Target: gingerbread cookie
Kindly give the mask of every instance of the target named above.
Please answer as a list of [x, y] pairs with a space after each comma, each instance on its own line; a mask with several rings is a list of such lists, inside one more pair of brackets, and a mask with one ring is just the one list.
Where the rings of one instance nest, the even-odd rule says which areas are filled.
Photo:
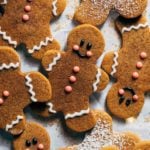
[[24, 44], [28, 52], [29, 53], [34, 57], [38, 59], [42, 59], [41, 58], [46, 51], [52, 49], [60, 49], [60, 47], [58, 43], [53, 37], [51, 34], [49, 24], [50, 20], [52, 20], [55, 16], [59, 16], [63, 11], [66, 5], [66, 0], [35, 0], [37, 1], [31, 0], [21, 0], [23, 1], [17, 0], [3, 0], [0, 4], [4, 7], [4, 11], [3, 15], [0, 20], [0, 45], [7, 45], [11, 46], [15, 48], [20, 44]]
[[116, 146], [107, 146], [101, 149], [98, 150], [118, 150], [120, 149]]
[[136, 144], [134, 150], [150, 150], [150, 141], [143, 141], [141, 142]]
[[150, 30], [145, 18], [141, 17], [136, 19], [128, 21], [122, 18], [118, 19], [117, 24], [117, 26], [122, 35], [123, 43], [122, 48], [118, 51], [113, 52], [109, 52], [104, 58], [103, 62], [102, 63], [102, 68], [109, 74], [117, 80], [117, 82], [113, 85], [108, 94], [107, 99], [107, 105], [109, 109], [112, 113], [118, 117], [123, 118], [125, 119], [130, 117], [137, 116], [140, 112], [144, 103], [144, 95], [150, 88], [148, 83], [150, 82], [150, 71], [148, 70], [150, 59], [149, 57], [150, 53]]
[[[109, 145], [109, 148], [113, 148], [115, 145], [115, 150], [118, 147], [119, 150], [134, 150], [132, 149], [136, 146], [134, 145], [140, 141], [140, 140], [138, 136], [132, 133], [128, 132], [121, 133], [115, 132], [112, 131], [112, 120], [110, 116], [106, 113], [102, 111], [94, 111], [96, 119], [97, 117], [97, 121], [96, 125], [91, 132], [85, 136], [85, 138], [81, 144], [71, 147], [62, 150], [100, 150], [108, 148]], [[113, 147], [111, 146], [114, 145]]]
[[13, 145], [14, 150], [50, 150], [50, 139], [49, 135], [45, 129], [40, 125], [36, 123], [30, 122], [31, 123], [27, 123], [25, 127], [25, 131], [18, 137], [14, 140]]
[[23, 113], [23, 109], [28, 105], [31, 103], [40, 102], [47, 102], [51, 97], [51, 87], [48, 80], [41, 74], [37, 72], [22, 73], [20, 70], [20, 62], [19, 57], [15, 51], [11, 48], [2, 46], [0, 48], [0, 102], [0, 115], [1, 113], [0, 122], [0, 129], [4, 129], [14, 135], [22, 133], [25, 127], [25, 118]]
[[67, 48], [65, 52], [54, 51], [50, 51], [45, 54], [42, 60], [42, 64], [48, 74], [48, 78], [51, 82], [52, 86], [52, 97], [51, 101], [47, 104], [47, 108], [40, 114], [45, 115], [55, 114], [61, 111], [64, 115], [64, 118], [68, 127], [74, 131], [79, 132], [83, 132], [93, 128], [96, 122], [90, 111], [89, 104], [89, 96], [94, 92], [100, 91], [100, 90], [104, 89], [107, 84], [109, 79], [106, 73], [95, 65], [97, 60], [103, 52], [104, 46], [104, 40], [100, 32], [96, 27], [89, 25], [85, 24], [77, 27], [70, 32], [67, 43]]
[[77, 9], [73, 18], [81, 23], [86, 23], [91, 24], [96, 26], [101, 25], [105, 22], [110, 12], [110, 10], [114, 9], [115, 10], [122, 16], [129, 19], [129, 18], [133, 18], [137, 17], [141, 15], [145, 9], [147, 4], [147, 0], [82, 0], [80, 5]]

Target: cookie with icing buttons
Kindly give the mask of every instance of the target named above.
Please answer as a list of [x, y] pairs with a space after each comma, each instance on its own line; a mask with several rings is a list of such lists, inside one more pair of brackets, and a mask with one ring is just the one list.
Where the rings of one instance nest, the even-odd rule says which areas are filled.
[[12, 134], [15, 135], [22, 133], [25, 127], [25, 119], [23, 111], [23, 109], [27, 106], [32, 103], [41, 102], [48, 102], [51, 97], [51, 87], [49, 81], [41, 74], [37, 72], [31, 72], [25, 73], [21, 72], [20, 67], [20, 60], [18, 55], [13, 49], [9, 47], [1, 46], [0, 49], [0, 115], [1, 113], [0, 122], [0, 128], [3, 129]]
[[137, 116], [140, 112], [143, 106], [144, 102], [144, 95], [148, 90], [149, 92], [150, 87], [148, 83], [150, 82], [150, 71], [148, 70], [150, 58], [149, 59], [150, 52], [149, 54], [150, 48], [150, 30], [147, 22], [145, 18], [144, 17], [140, 17], [135, 19], [126, 21], [128, 20], [121, 18], [120, 17], [117, 21], [117, 27], [121, 33], [122, 35], [122, 46], [120, 50], [106, 54], [102, 63], [102, 67], [106, 72], [117, 80], [110, 90], [107, 97], [107, 105], [110, 111], [115, 115], [120, 118], [126, 119], [128, 118]]
[[141, 142], [136, 144], [134, 150], [150, 150], [150, 141], [143, 141]]
[[112, 127], [112, 119], [108, 114], [103, 111], [96, 110], [94, 113], [97, 120], [96, 126], [92, 129], [92, 131], [85, 136], [85, 138], [81, 144], [66, 148], [62, 149], [63, 150], [102, 150], [107, 148], [108, 150], [112, 148], [112, 149], [114, 148], [110, 146], [114, 145], [115, 146], [115, 150], [117, 148], [121, 150], [132, 150], [135, 146], [135, 144], [140, 142], [140, 138], [135, 134], [130, 132], [118, 133], [120, 132], [113, 132]]
[[135, 18], [141, 15], [145, 9], [147, 4], [147, 0], [82, 0], [81, 3], [77, 9], [73, 18], [81, 23], [86, 23], [91, 24], [96, 26], [101, 25], [105, 22], [111, 10], [115, 10], [116, 11], [122, 16], [129, 19], [130, 18]]
[[21, 0], [23, 1], [17, 0], [10, 0], [12, 1], [6, 0], [4, 0], [0, 2], [0, 6], [4, 8], [3, 16], [1, 17], [0, 22], [0, 45], [8, 46], [8, 45], [13, 47], [14, 48], [15, 48], [21, 44], [24, 44], [25, 47], [29, 54], [30, 54], [35, 58], [40, 59], [47, 50], [56, 49], [60, 49], [60, 45], [58, 43], [53, 37], [50, 31], [49, 23], [53, 18], [58, 16], [64, 11], [66, 4], [66, 0]]
[[13, 142], [13, 146], [14, 150], [50, 150], [50, 139], [49, 135], [46, 130], [45, 128], [38, 124], [36, 123], [30, 122], [26, 124], [24, 132], [19, 136], [15, 138], [15, 140]]
[[93, 128], [96, 122], [90, 110], [89, 103], [89, 96], [94, 92], [100, 91], [105, 88], [109, 80], [109, 78], [103, 70], [96, 66], [96, 61], [101, 55], [104, 49], [104, 45], [105, 45], [103, 37], [100, 31], [96, 27], [89, 25], [85, 24], [77, 27], [72, 30], [68, 36], [67, 45], [65, 52], [54, 51], [50, 51], [46, 53], [42, 59], [42, 64], [44, 68], [47, 72], [48, 78], [51, 82], [52, 88], [52, 99], [47, 103], [47, 107], [40, 113], [47, 116], [61, 112], [63, 113], [66, 124], [70, 129], [76, 132], [83, 132]]

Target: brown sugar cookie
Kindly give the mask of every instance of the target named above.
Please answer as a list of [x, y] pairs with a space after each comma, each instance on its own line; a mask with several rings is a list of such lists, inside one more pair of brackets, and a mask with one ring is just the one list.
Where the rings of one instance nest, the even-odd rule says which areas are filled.
[[140, 112], [144, 103], [144, 94], [150, 90], [150, 87], [148, 83], [150, 82], [150, 73], [149, 68], [150, 56], [149, 58], [150, 52], [150, 30], [145, 18], [141, 17], [136, 19], [128, 21], [122, 18], [118, 19], [117, 24], [117, 26], [122, 35], [122, 42], [123, 40], [122, 48], [118, 51], [113, 52], [109, 52], [104, 58], [103, 62], [102, 63], [102, 68], [109, 74], [117, 80], [117, 82], [113, 85], [108, 94], [107, 99], [107, 105], [109, 109], [112, 113], [118, 117], [125, 119], [131, 117], [137, 116]]
[[51, 114], [55, 114], [61, 111], [64, 115], [64, 118], [67, 126], [74, 131], [79, 132], [83, 132], [88, 130], [94, 127], [96, 121], [90, 111], [89, 104], [89, 96], [94, 92], [100, 91], [100, 90], [104, 89], [107, 84], [109, 79], [106, 73], [102, 70], [96, 66], [96, 62], [102, 53], [104, 48], [104, 40], [102, 35], [99, 30], [95, 27], [90, 25], [85, 24], [77, 27], [72, 30], [69, 35], [67, 43], [67, 48], [65, 52], [54, 51], [50, 51], [45, 54], [42, 60], [42, 64], [48, 74], [48, 79], [51, 80], [52, 88], [52, 96], [53, 94], [51, 101], [47, 105], [46, 109], [41, 112], [42, 116], [43, 115], [49, 116]]
[[66, 4], [66, 0], [14, 0], [4, 0], [0, 3], [2, 8], [2, 6], [4, 7], [4, 11], [3, 15], [0, 20], [0, 45], [8, 45], [14, 47], [15, 49], [18, 45], [23, 44], [25, 45], [28, 52], [29, 53], [35, 58], [40, 59], [47, 50], [54, 49], [60, 49], [60, 47], [58, 43], [53, 37], [51, 34], [50, 30], [49, 23], [54, 17], [58, 16], [62, 13], [65, 8]]
[[150, 141], [143, 141], [141, 142], [136, 144], [134, 149], [132, 150], [150, 150]]
[[91, 133], [87, 134], [85, 137], [85, 138], [81, 144], [66, 148], [62, 149], [63, 150], [99, 150], [103, 149], [102, 150], [109, 146], [111, 147], [113, 144], [116, 148], [117, 146], [119, 150], [134, 150], [132, 149], [136, 146], [134, 145], [140, 141], [140, 140], [138, 136], [130, 132], [118, 133], [120, 132], [113, 132], [112, 129], [112, 120], [110, 116], [106, 113], [103, 111], [94, 111], [96, 119], [97, 117], [97, 122], [95, 127], [92, 129]]
[[97, 26], [103, 24], [106, 20], [109, 14], [112, 9], [116, 11], [122, 16], [129, 19], [129, 18], [133, 18], [137, 17], [141, 15], [145, 9], [147, 4], [147, 0], [82, 0], [80, 5], [77, 9], [73, 18], [81, 23], [86, 23], [91, 24]]
[[25, 125], [25, 118], [23, 113], [23, 109], [28, 105], [31, 103], [40, 102], [47, 102], [51, 97], [51, 87], [48, 80], [41, 74], [37, 72], [22, 73], [20, 69], [20, 60], [18, 55], [12, 48], [1, 46], [0, 49], [0, 102], [0, 115], [1, 113], [0, 122], [0, 128], [5, 130], [10, 133], [15, 135], [19, 134], [24, 131]]
[[49, 135], [45, 129], [40, 125], [36, 123], [31, 122], [26, 124], [24, 132], [13, 141], [13, 146], [14, 150], [50, 150], [50, 139]]

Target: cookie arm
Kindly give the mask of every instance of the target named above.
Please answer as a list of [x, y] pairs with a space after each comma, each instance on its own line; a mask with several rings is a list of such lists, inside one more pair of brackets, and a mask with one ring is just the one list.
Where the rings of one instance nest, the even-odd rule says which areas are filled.
[[[100, 91], [104, 89], [105, 89], [105, 88], [107, 85], [109, 81], [109, 78], [105, 71], [104, 71], [101, 69], [97, 68], [98, 71], [96, 72], [99, 72], [100, 73], [98, 77], [98, 73], [97, 74], [96, 76], [97, 80], [98, 82], [99, 80], [99, 83], [97, 82], [97, 90], [94, 91], [97, 92], [95, 91]], [[96, 81], [95, 80], [95, 82], [96, 82]], [[93, 86], [93, 88], [94, 88], [94, 87]]]
[[52, 11], [53, 17], [57, 17], [57, 16], [61, 15], [64, 10], [66, 6], [66, 0], [52, 0]]
[[51, 95], [52, 93], [50, 84], [48, 80], [47, 78], [46, 80], [46, 76], [45, 78], [41, 73], [35, 72], [31, 72], [25, 75], [25, 84], [29, 93], [29, 95], [31, 102], [46, 102], [50, 100], [51, 99]]
[[108, 52], [105, 56], [102, 62], [102, 69], [108, 74], [113, 77], [114, 77], [115, 73], [117, 72], [118, 60], [119, 55], [118, 52], [112, 51], [113, 52]]
[[53, 67], [58, 64], [56, 63], [61, 59], [62, 55], [62, 52], [57, 50], [50, 50], [52, 51], [48, 51], [44, 56], [42, 59], [42, 65], [47, 72], [52, 71]]

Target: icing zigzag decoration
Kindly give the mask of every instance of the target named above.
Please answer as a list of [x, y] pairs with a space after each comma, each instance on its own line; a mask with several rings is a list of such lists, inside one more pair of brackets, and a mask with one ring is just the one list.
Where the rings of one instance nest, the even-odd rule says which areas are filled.
[[19, 66], [19, 62], [15, 63], [12, 63], [8, 64], [2, 63], [4, 64], [0, 65], [0, 70], [14, 68], [18, 68]]
[[16, 120], [12, 121], [11, 124], [7, 124], [5, 130], [8, 131], [14, 127], [12, 126], [14, 126], [20, 122], [24, 117], [20, 115], [18, 115]]
[[112, 70], [111, 75], [113, 76], [116, 72], [116, 68], [119, 64], [118, 65], [118, 60], [117, 60], [119, 56], [118, 53], [119, 52], [114, 52], [114, 61], [113, 59], [114, 63], [112, 66]]
[[122, 29], [122, 33], [127, 32], [128, 32], [134, 29], [135, 30], [137, 30], [141, 28], [145, 28], [149, 26], [150, 25], [146, 22], [145, 24], [139, 24], [136, 26], [125, 27]]
[[26, 84], [29, 88], [29, 92], [31, 95], [31, 99], [33, 102], [37, 102], [37, 98], [36, 100], [35, 95], [36, 95], [33, 89], [32, 80], [29, 75], [30, 75], [29, 73], [28, 76], [27, 74], [25, 78], [26, 80]]
[[61, 54], [59, 52], [56, 57], [55, 56], [51, 64], [49, 64], [49, 67], [45, 70], [50, 71], [52, 71], [53, 66], [55, 66], [56, 65], [58, 60], [60, 60], [61, 56]]
[[96, 80], [93, 85], [93, 91], [96, 92], [97, 91], [97, 87], [100, 81], [101, 73], [100, 69], [98, 69], [96, 76]]
[[49, 42], [52, 42], [54, 40], [53, 37], [46, 37], [45, 41], [41, 41], [39, 45], [38, 46], [36, 45], [32, 48], [34, 49], [30, 49], [27, 51], [31, 54], [35, 52], [33, 51], [39, 51], [42, 47], [43, 46], [47, 46]]
[[57, 113], [53, 108], [53, 104], [49, 102], [50, 103], [47, 103], [48, 108], [49, 106], [49, 112], [53, 113]]
[[15, 49], [17, 45], [17, 41], [13, 41], [11, 37], [12, 36], [7, 36], [6, 32], [4, 32], [1, 30], [1, 26], [0, 28], [0, 35], [2, 35], [3, 39], [7, 41], [8, 41], [8, 43], [14, 46]]
[[4, 5], [8, 3], [8, 2], [9, 1], [5, 0], [4, 1], [0, 3], [2, 5]]
[[52, 11], [54, 16], [57, 16], [57, 10], [56, 3], [57, 5], [57, 0], [54, 0], [52, 4], [53, 8], [53, 10]]

